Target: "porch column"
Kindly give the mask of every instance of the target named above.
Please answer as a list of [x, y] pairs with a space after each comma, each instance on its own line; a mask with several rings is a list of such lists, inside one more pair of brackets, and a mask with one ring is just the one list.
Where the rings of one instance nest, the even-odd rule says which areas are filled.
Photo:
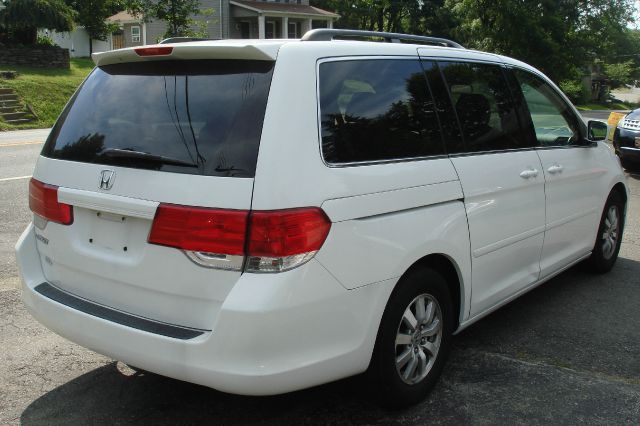
[[333, 27], [333, 20], [328, 20], [327, 23], [327, 28], [332, 29]]
[[282, 26], [281, 33], [281, 38], [288, 38], [288, 17], [284, 16], [283, 18], [282, 16], [282, 21], [281, 28]]
[[258, 38], [261, 39], [265, 39], [265, 16], [263, 15], [259, 15], [258, 18]]
[[146, 24], [144, 21], [142, 24], [142, 30], [141, 28], [142, 34], [142, 44], [145, 45], [147, 44], [147, 39]]
[[311, 31], [312, 29], [312, 20], [311, 18], [304, 20], [304, 32], [301, 34], [304, 35], [307, 31]]

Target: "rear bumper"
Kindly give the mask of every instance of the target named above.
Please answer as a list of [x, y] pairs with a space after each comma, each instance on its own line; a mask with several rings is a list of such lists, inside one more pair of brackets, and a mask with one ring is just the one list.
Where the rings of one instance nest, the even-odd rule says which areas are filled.
[[173, 338], [127, 326], [75, 309], [38, 292], [35, 288], [46, 281], [42, 272], [33, 229], [30, 224], [16, 244], [18, 262], [23, 280], [22, 298], [25, 305], [36, 319], [53, 331], [83, 346], [110, 357], [162, 375], [203, 385], [227, 392], [249, 395], [266, 395], [284, 393], [332, 381], [365, 371], [369, 363], [381, 317], [395, 279], [353, 290], [345, 290], [315, 259], [300, 268], [280, 274], [243, 274], [223, 303], [213, 330], [188, 339]]

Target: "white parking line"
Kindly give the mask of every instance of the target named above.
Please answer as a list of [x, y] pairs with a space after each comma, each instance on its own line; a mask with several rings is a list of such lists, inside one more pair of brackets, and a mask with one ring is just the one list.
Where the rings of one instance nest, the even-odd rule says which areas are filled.
[[17, 180], [31, 178], [32, 176], [33, 175], [29, 175], [27, 176], [14, 177], [6, 178], [0, 178], [0, 182]]

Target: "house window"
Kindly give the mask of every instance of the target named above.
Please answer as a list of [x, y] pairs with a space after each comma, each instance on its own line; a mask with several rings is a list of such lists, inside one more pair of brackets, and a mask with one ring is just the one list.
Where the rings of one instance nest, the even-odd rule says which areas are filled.
[[140, 26], [132, 26], [131, 28], [131, 32], [132, 42], [137, 43], [139, 43], [141, 39], [141, 37]]
[[276, 30], [276, 22], [274, 21], [266, 21], [265, 34], [265, 38], [269, 39], [273, 39], [277, 37]]
[[297, 23], [295, 22], [289, 22], [288, 25], [288, 38], [293, 39], [298, 38], [297, 31]]

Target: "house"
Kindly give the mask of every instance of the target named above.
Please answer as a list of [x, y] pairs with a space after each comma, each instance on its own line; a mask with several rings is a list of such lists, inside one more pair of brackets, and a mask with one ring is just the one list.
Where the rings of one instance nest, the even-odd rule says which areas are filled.
[[[213, 9], [213, 16], [194, 16], [195, 20], [209, 21], [206, 28], [209, 38], [232, 39], [253, 38], [299, 38], [307, 31], [314, 28], [331, 28], [339, 15], [309, 5], [309, 0], [269, 0], [265, 1], [251, 0], [200, 0], [200, 10]], [[162, 21], [143, 22], [142, 18], [126, 12], [120, 12], [106, 19], [119, 25], [119, 29], [108, 37], [104, 42], [93, 40], [93, 51], [96, 52], [156, 43], [164, 38], [166, 23]], [[70, 33], [54, 33], [50, 34], [54, 41], [62, 47], [69, 48], [72, 56], [89, 56], [88, 36], [81, 27]]]

